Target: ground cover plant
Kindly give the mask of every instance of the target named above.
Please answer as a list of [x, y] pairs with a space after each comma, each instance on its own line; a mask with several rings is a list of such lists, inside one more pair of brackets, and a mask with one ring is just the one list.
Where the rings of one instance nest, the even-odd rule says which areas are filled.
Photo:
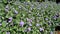
[[[17, 1], [10, 3], [6, 4], [5, 1], [3, 4], [1, 0], [0, 5], [0, 34], [51, 34], [53, 30], [54, 31], [55, 30], [55, 26], [60, 25], [60, 4], [56, 4], [55, 2], [48, 2], [50, 1], [39, 3], [41, 2], [23, 2]], [[4, 3], [5, 3], [5, 4], [4, 5]]]

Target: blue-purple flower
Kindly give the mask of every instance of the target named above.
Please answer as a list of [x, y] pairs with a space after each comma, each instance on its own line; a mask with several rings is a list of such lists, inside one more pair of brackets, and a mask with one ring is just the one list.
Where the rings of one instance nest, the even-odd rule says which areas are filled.
[[6, 32], [6, 34], [10, 34], [10, 32]]
[[44, 28], [40, 28], [40, 31], [44, 31]]
[[28, 28], [24, 30], [24, 32], [28, 32], [31, 31], [31, 27], [28, 27]]
[[59, 16], [59, 14], [57, 14], [53, 16], [53, 19], [56, 20]]
[[48, 25], [51, 25], [51, 21], [48, 21]]
[[8, 12], [9, 10], [9, 6], [8, 5], [5, 7], [5, 11]]
[[36, 26], [40, 26], [39, 22], [38, 24], [37, 22]]
[[12, 17], [10, 17], [8, 21], [8, 22], [12, 22]]
[[47, 6], [49, 5], [45, 5], [45, 8], [49, 7]]
[[55, 16], [53, 16], [53, 19], [56, 20], [58, 18]]
[[14, 10], [15, 14], [18, 14], [18, 11], [16, 10]]
[[28, 31], [31, 31], [31, 29], [32, 28], [28, 27]]
[[20, 9], [23, 7], [19, 6], [17, 7]]
[[24, 32], [27, 32], [29, 30], [25, 29]]
[[32, 22], [32, 19], [28, 19], [27, 17], [27, 21], [29, 22]]
[[5, 8], [5, 12], [8, 12], [10, 10], [6, 9]]
[[29, 25], [30, 26], [32, 26], [31, 22]]
[[48, 18], [45, 18], [45, 20], [48, 20]]
[[17, 9], [16, 11], [14, 7], [13, 9], [15, 14], [19, 14], [18, 13]]
[[50, 33], [51, 34], [53, 34], [52, 30]]
[[22, 27], [24, 26], [24, 22], [22, 20], [20, 23], [21, 28]]

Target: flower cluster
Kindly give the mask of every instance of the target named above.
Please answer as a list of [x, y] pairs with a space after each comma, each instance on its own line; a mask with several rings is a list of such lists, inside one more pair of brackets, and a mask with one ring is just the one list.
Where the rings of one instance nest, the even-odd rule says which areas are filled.
[[[52, 30], [53, 32], [55, 27], [58, 23], [59, 26], [60, 20], [60, 5], [55, 3], [56, 2], [41, 2], [43, 3], [35, 2], [23, 2], [15, 1], [17, 2], [9, 3], [6, 5], [2, 3], [2, 5], [0, 2], [0, 8], [1, 6], [0, 11], [0, 17], [1, 15], [0, 20], [0, 34], [4, 33], [3, 34], [7, 33], [6, 34], [27, 34], [25, 33], [30, 34], [39, 34], [43, 32], [43, 33], [47, 33], [46, 32], [50, 34], [51, 32], [52, 34]], [[8, 31], [9, 32], [7, 32], [7, 31]], [[2, 33], [1, 33], [1, 32], [2, 32]]]

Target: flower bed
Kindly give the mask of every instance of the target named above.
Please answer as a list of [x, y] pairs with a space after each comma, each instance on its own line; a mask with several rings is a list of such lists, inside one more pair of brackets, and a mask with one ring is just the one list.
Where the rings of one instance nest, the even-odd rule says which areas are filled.
[[40, 33], [45, 34], [50, 34], [52, 30], [53, 32], [55, 30], [55, 26], [60, 25], [60, 5], [55, 3], [56, 2], [41, 2], [43, 3], [35, 2], [22, 2], [16, 1], [10, 4], [4, 5], [6, 4], [0, 3], [0, 34], [6, 34], [4, 33], [9, 34], [9, 33], [12, 34], [42, 34]]

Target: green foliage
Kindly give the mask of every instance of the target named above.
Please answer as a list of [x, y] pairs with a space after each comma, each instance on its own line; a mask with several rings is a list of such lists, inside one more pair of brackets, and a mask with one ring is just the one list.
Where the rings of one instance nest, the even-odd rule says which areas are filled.
[[3, 0], [4, 3], [7, 3], [7, 0]]
[[4, 20], [2, 23], [2, 27], [6, 27], [6, 22]]
[[[5, 2], [3, 3], [2, 2], [0, 3], [0, 22], [2, 25], [0, 25], [0, 33], [3, 33], [3, 34], [6, 33], [8, 30], [11, 34], [41, 34], [42, 33], [43, 34], [43, 33], [50, 34], [50, 31], [54, 31], [55, 26], [59, 25], [60, 22], [60, 17], [59, 16], [60, 16], [60, 4], [57, 4], [55, 2], [49, 2], [48, 0], [47, 2], [42, 2], [42, 3], [39, 3], [39, 2], [20, 2], [20, 1], [16, 1], [11, 3], [9, 3], [6, 5], [4, 3], [6, 3], [6, 1], [5, 0], [3, 0]], [[32, 29], [30, 32], [24, 32], [26, 28], [26, 29], [29, 27]], [[20, 21], [22, 20], [24, 22], [24, 26], [22, 27], [20, 26]], [[39, 29], [42, 27], [44, 28], [44, 31], [42, 32], [39, 31]], [[36, 23], [39, 23], [41, 26], [36, 26]], [[10, 17], [12, 17], [12, 21], [11, 22], [9, 22], [11, 19], [9, 20]], [[32, 24], [32, 26], [27, 25], [31, 23]], [[31, 22], [30, 20], [32, 20]], [[30, 1], [30, 0], [27, 0]], [[28, 20], [27, 20], [28, 17]], [[58, 15], [56, 16], [56, 15]], [[55, 16], [55, 17], [54, 17]], [[57, 17], [58, 16], [58, 17]], [[4, 31], [4, 32], [3, 32]]]

